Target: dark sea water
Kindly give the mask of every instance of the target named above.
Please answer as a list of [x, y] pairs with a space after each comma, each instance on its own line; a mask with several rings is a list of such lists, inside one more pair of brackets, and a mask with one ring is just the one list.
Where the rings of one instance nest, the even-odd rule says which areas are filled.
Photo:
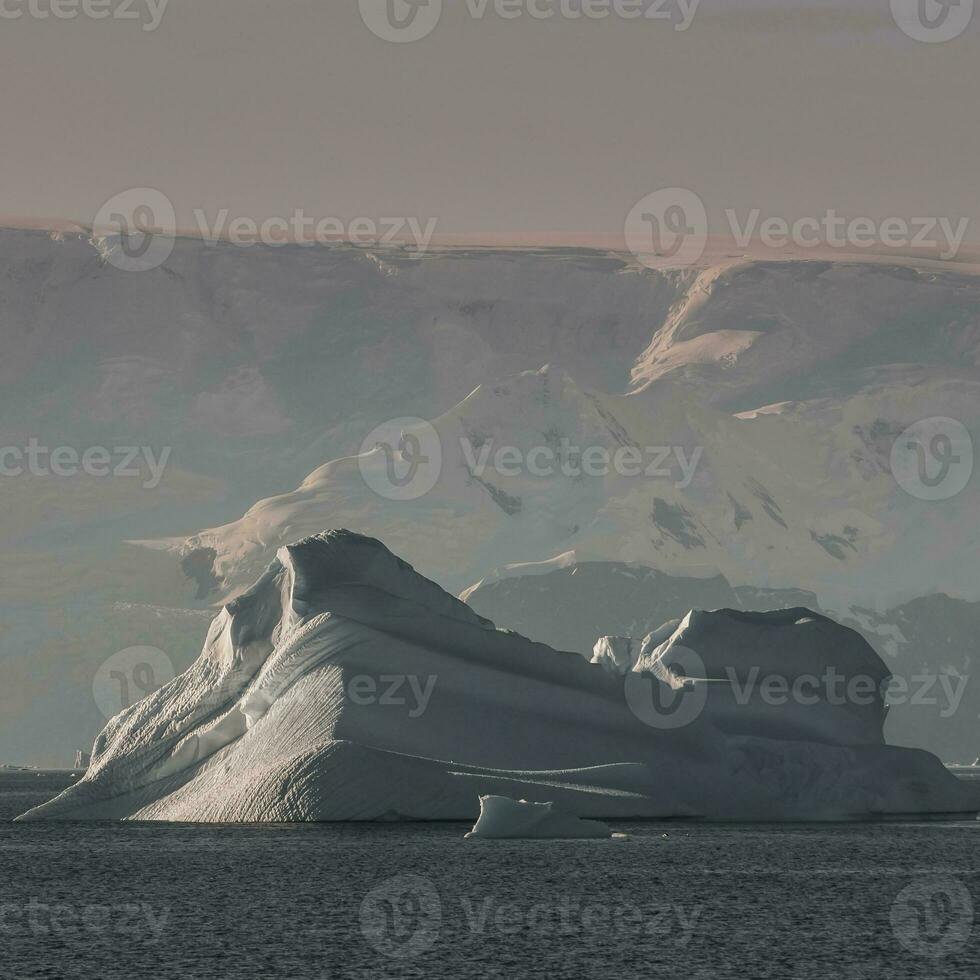
[[463, 825], [243, 826], [11, 824], [9, 818], [54, 794], [71, 779], [66, 774], [0, 773], [0, 977], [213, 980], [259, 978], [584, 978], [678, 978], [682, 980], [972, 978], [980, 977], [980, 925], [973, 912], [980, 903], [980, 824], [974, 821], [790, 826], [654, 824], [619, 826], [631, 840], [588, 842], [469, 842]]

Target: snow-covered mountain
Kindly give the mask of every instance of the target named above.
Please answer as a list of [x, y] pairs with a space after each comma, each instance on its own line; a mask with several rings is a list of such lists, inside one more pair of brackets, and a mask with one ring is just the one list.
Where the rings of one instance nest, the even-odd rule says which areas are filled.
[[664, 378], [682, 377], [702, 401], [738, 412], [783, 402], [805, 402], [827, 398], [841, 401], [877, 385], [893, 388], [927, 383], [931, 380], [976, 380], [980, 359], [980, 284], [972, 277], [918, 270], [910, 267], [814, 262], [756, 262], [705, 269], [683, 292], [645, 350], [638, 356], [631, 373], [631, 390], [642, 389]]
[[811, 590], [827, 608], [888, 607], [917, 595], [940, 592], [971, 599], [980, 598], [975, 570], [980, 530], [972, 519], [980, 506], [980, 482], [971, 481], [955, 499], [939, 503], [914, 497], [899, 484], [891, 465], [892, 446], [899, 434], [918, 419], [949, 414], [980, 432], [980, 381], [926, 382], [914, 387], [872, 385], [844, 400], [820, 400], [736, 416], [708, 406], [681, 382], [665, 380], [628, 396], [582, 390], [567, 374], [551, 367], [480, 388], [429, 426], [408, 426], [404, 434], [429, 461], [441, 459], [441, 468], [416, 469], [407, 499], [390, 499], [398, 492], [385, 474], [401, 435], [364, 455], [336, 460], [314, 471], [296, 491], [258, 503], [238, 522], [193, 536], [176, 546], [183, 560], [204, 563], [216, 598], [227, 598], [249, 584], [278, 548], [333, 520], [388, 539], [402, 554], [451, 588], [462, 589], [500, 568], [573, 556], [578, 561], [632, 562], [674, 575], [703, 578], [722, 575], [735, 586]]
[[149, 646], [162, 650], [178, 669], [190, 663], [200, 646], [202, 602], [170, 556], [128, 546], [127, 540], [182, 534], [234, 519], [259, 498], [290, 489], [325, 461], [357, 451], [370, 428], [399, 414], [427, 417], [446, 411], [481, 382], [556, 360], [599, 387], [626, 388], [633, 360], [662, 320], [687, 276], [632, 273], [623, 259], [590, 252], [450, 251], [420, 257], [397, 250], [382, 253], [353, 248], [241, 248], [180, 239], [165, 266], [137, 274], [114, 269], [86, 237], [0, 229], [0, 447], [26, 448], [32, 438], [45, 447], [149, 447], [157, 459], [170, 450], [162, 481], [151, 489], [132, 477], [0, 475], [0, 544], [8, 574], [0, 575], [0, 744], [7, 755], [51, 766], [69, 765], [77, 745], [90, 741], [105, 722], [92, 697], [93, 680], [105, 659], [125, 648]]
[[741, 702], [730, 675], [745, 684], [754, 669], [777, 671], [789, 683], [834, 669], [842, 676], [884, 680], [888, 670], [857, 634], [804, 609], [765, 614], [689, 613], [681, 623], [643, 641], [621, 666], [561, 652], [497, 629], [371, 539], [335, 530], [283, 549], [259, 581], [216, 617], [201, 656], [185, 674], [111, 721], [94, 745], [90, 768], [77, 784], [20, 819], [138, 819], [207, 822], [474, 818], [481, 795], [496, 794], [555, 804], [577, 817], [688, 817], [753, 820], [835, 819], [892, 814], [972, 812], [980, 808], [980, 794], [923, 751], [885, 746], [881, 733], [884, 708], [880, 698], [839, 704], [829, 692], [803, 704], [772, 705], [756, 690]]
[[[280, 547], [327, 526], [347, 525], [383, 538], [424, 572], [455, 592], [496, 577], [586, 562], [632, 563], [684, 579], [723, 576], [734, 587], [810, 590], [824, 609], [843, 615], [858, 607], [880, 615], [914, 599], [941, 594], [975, 602], [976, 479], [947, 501], [924, 500], [905, 492], [891, 470], [897, 435], [919, 419], [946, 416], [977, 432], [980, 282], [970, 276], [892, 266], [806, 262], [732, 264], [694, 272], [650, 272], [622, 256], [581, 250], [444, 250], [420, 256], [399, 250], [216, 247], [181, 239], [164, 267], [135, 275], [112, 268], [84, 237], [1, 231], [0, 446], [144, 446], [171, 454], [159, 485], [149, 490], [136, 479], [0, 477], [0, 542], [10, 574], [0, 579], [0, 738], [9, 756], [61, 764], [102, 722], [89, 693], [97, 666], [116, 650], [143, 644], [163, 648], [178, 669], [191, 662], [204, 610], [247, 589]], [[379, 442], [400, 449], [401, 429], [368, 438], [377, 425], [402, 417], [432, 419], [442, 453], [439, 478], [429, 493], [411, 500], [384, 494], [388, 465], [407, 466], [380, 449], [366, 463], [356, 455]], [[576, 449], [613, 459], [619, 450], [639, 451], [644, 475], [567, 476], [560, 463], [581, 462]], [[554, 451], [558, 469], [543, 477], [526, 466], [542, 448]], [[496, 465], [499, 449], [518, 449], [521, 465]]]

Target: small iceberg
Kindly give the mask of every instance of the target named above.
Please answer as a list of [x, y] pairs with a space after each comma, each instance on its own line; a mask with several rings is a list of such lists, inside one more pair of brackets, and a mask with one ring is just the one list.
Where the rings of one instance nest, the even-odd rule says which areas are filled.
[[499, 796], [480, 796], [481, 812], [474, 829], [465, 835], [467, 839], [609, 839], [622, 836], [613, 834], [610, 828], [600, 821], [582, 819], [555, 809], [554, 803], [536, 803]]

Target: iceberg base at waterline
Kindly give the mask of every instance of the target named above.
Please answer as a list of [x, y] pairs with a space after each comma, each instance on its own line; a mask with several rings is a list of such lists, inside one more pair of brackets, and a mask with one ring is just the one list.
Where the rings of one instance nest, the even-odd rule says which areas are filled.
[[596, 663], [501, 630], [419, 574], [376, 540], [345, 531], [328, 531], [284, 548], [256, 584], [218, 613], [197, 662], [173, 681], [111, 720], [96, 741], [86, 775], [55, 799], [23, 815], [20, 820], [139, 820], [209, 822], [476, 820], [481, 795], [544, 803], [581, 819], [832, 820], [888, 815], [965, 813], [980, 810], [980, 792], [948, 773], [939, 760], [923, 751], [886, 746], [881, 732], [885, 708], [880, 695], [861, 705], [825, 698], [777, 706], [744, 691], [744, 679], [777, 671], [788, 679], [834, 671], [875, 681], [889, 676], [884, 664], [858, 634], [806, 609], [773, 613], [693, 612], [642, 641], [607, 641], [597, 647]]

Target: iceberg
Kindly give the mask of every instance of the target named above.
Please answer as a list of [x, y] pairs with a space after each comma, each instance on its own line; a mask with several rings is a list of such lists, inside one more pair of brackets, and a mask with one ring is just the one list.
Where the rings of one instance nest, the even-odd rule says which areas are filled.
[[485, 796], [480, 798], [481, 814], [472, 831], [465, 835], [467, 839], [608, 839], [614, 836], [609, 827], [599, 821], [585, 820], [557, 811], [552, 803], [535, 803], [524, 800], [517, 801], [501, 796]]
[[[888, 746], [881, 735], [885, 706], [877, 681], [888, 678], [888, 669], [859, 634], [807, 609], [755, 614], [730, 611], [692, 612], [642, 640], [600, 640], [596, 663], [500, 629], [414, 570], [375, 539], [335, 529], [284, 547], [253, 587], [223, 608], [210, 627], [201, 655], [185, 673], [112, 719], [93, 745], [91, 764], [82, 779], [20, 820], [129, 820], [217, 822], [476, 820], [481, 796], [551, 804], [557, 812], [581, 819], [833, 820], [886, 815], [963, 813], [980, 811], [980, 792], [948, 773], [937, 758], [923, 751]], [[872, 692], [862, 700], [817, 691], [780, 703], [769, 695], [773, 673], [790, 685], [825, 675], [862, 680]]]

